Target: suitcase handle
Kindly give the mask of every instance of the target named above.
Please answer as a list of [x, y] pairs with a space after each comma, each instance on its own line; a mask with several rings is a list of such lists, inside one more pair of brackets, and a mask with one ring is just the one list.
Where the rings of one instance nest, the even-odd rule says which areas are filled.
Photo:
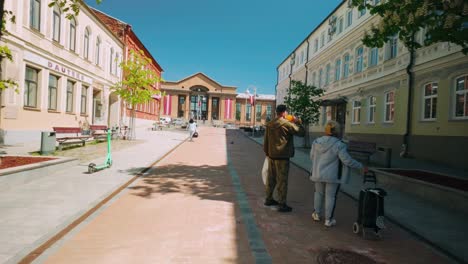
[[376, 177], [375, 172], [371, 171], [368, 171], [368, 172], [364, 174], [363, 179], [363, 186], [366, 182], [373, 183], [374, 183], [374, 187], [375, 186], [377, 185], [377, 181]]

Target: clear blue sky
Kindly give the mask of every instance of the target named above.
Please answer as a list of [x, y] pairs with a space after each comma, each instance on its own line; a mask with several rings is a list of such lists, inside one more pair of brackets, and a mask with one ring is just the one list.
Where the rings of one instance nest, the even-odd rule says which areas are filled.
[[339, 4], [342, 0], [237, 0], [233, 1], [219, 0], [105, 0], [98, 6], [95, 0], [85, 0], [88, 4], [131, 25], [140, 39], [158, 62], [164, 68], [163, 79], [175, 82], [197, 72], [203, 72], [221, 84], [237, 86], [239, 92], [245, 92], [246, 88], [252, 85], [257, 87], [257, 93], [274, 94], [276, 82], [276, 68], [307, 35]]

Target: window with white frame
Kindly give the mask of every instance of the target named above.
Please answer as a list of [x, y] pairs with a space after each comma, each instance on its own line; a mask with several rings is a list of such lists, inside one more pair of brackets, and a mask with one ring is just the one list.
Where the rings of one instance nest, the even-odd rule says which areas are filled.
[[251, 113], [252, 105], [248, 104], [246, 106], [246, 121], [251, 121]]
[[61, 12], [60, 8], [56, 5], [55, 4], [53, 11], [53, 40], [57, 42], [60, 42], [61, 20]]
[[119, 53], [116, 53], [116, 56], [114, 62], [114, 74], [117, 75], [118, 71], [118, 67], [120, 58], [119, 57]]
[[312, 81], [311, 82], [313, 86], [316, 86], [316, 72], [313, 72], [312, 77]]
[[49, 76], [48, 95], [48, 110], [57, 110], [57, 97], [58, 83], [59, 77], [50, 74]]
[[320, 46], [321, 48], [324, 47], [325, 43], [325, 32], [323, 32], [322, 31], [321, 36], [320, 43], [321, 41]]
[[395, 98], [394, 94], [395, 95], [394, 91], [390, 91], [390, 92], [385, 93], [384, 98], [385, 102], [384, 115], [384, 122], [393, 122], [394, 120], [394, 114]]
[[75, 83], [69, 80], [67, 81], [66, 98], [66, 112], [70, 112], [69, 113], [73, 112], [73, 103], [74, 91], [74, 87]]
[[337, 59], [335, 63], [335, 81], [336, 81], [340, 80], [341, 76], [341, 59]]
[[100, 55], [101, 45], [101, 41], [100, 37], [97, 37], [96, 41], [95, 52], [95, 61], [96, 65], [100, 65]]
[[261, 120], [262, 110], [262, 106], [259, 104], [258, 104], [254, 107], [256, 107], [255, 114], [257, 123], [258, 122], [262, 121]]
[[30, 0], [30, 27], [33, 29], [40, 31], [41, 9], [41, 0]]
[[314, 40], [314, 52], [317, 52], [319, 47], [319, 39], [318, 38]]
[[115, 49], [111, 48], [110, 53], [110, 73], [113, 73], [113, 66], [114, 54], [114, 50]]
[[337, 34], [338, 34], [342, 33], [343, 29], [344, 20], [343, 17], [340, 17], [338, 20], [337, 30]]
[[71, 18], [70, 21], [69, 43], [69, 47], [71, 51], [75, 51], [76, 49], [76, 20], [73, 18]]
[[343, 78], [347, 78], [349, 75], [350, 58], [350, 56], [351, 55], [347, 54], [344, 56], [343, 71]]
[[330, 82], [330, 78], [331, 66], [330, 64], [327, 64], [325, 74], [325, 86], [328, 86]]
[[82, 114], [86, 114], [87, 112], [87, 99], [88, 87], [84, 85], [83, 84], [81, 91], [81, 108], [80, 113]]
[[437, 99], [438, 83], [434, 82], [433, 83], [429, 83], [425, 85], [424, 84], [423, 90], [424, 88], [423, 95], [423, 120], [434, 120], [436, 119]]
[[267, 105], [266, 108], [266, 121], [270, 121], [272, 118], [272, 107], [271, 105]]
[[38, 82], [39, 70], [27, 66], [26, 69], [25, 83], [24, 98], [24, 106], [29, 107], [37, 107], [38, 87]]
[[321, 69], [319, 70], [318, 81], [318, 88], [322, 88], [323, 84], [322, 86], [323, 74], [323, 69]]
[[84, 57], [85, 59], [89, 59], [89, 50], [90, 36], [90, 32], [88, 28], [85, 29], [84, 38], [84, 42], [83, 51]]
[[455, 96], [455, 118], [468, 118], [468, 75], [464, 76], [463, 76], [456, 79]]
[[369, 97], [368, 98], [368, 123], [375, 123], [376, 105], [376, 98], [375, 96], [371, 96]]
[[387, 59], [392, 59], [396, 57], [397, 57], [398, 49], [398, 38], [395, 34], [395, 36], [391, 37], [388, 42], [387, 45]]
[[351, 9], [347, 11], [346, 18], [346, 28], [350, 27], [352, 25], [353, 15], [353, 10]]
[[378, 48], [376, 47], [372, 48], [371, 48], [369, 52], [370, 53], [369, 56], [369, 67], [374, 66], [378, 64]]
[[360, 123], [361, 107], [361, 101], [359, 100], [355, 100], [354, 102], [353, 100], [352, 111], [352, 123], [354, 124], [358, 124]]
[[363, 68], [363, 52], [364, 48], [362, 47], [360, 47], [356, 49], [356, 68], [355, 72], [362, 72]]

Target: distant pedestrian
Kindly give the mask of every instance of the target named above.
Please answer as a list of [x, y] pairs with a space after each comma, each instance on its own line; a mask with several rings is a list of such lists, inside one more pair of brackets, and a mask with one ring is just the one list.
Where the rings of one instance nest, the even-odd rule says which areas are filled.
[[346, 183], [347, 179], [347, 173], [343, 173], [342, 164], [348, 167], [359, 169], [367, 171], [367, 167], [365, 167], [359, 162], [355, 160], [348, 154], [346, 144], [340, 140], [340, 127], [338, 123], [334, 121], [328, 121], [325, 127], [325, 136], [316, 139], [312, 144], [310, 155], [312, 163], [311, 174], [310, 179], [315, 182], [314, 207], [314, 211], [311, 218], [315, 221], [320, 221], [322, 214], [322, 205], [325, 196], [325, 210], [324, 214], [325, 220], [325, 226], [330, 227], [335, 225], [334, 213], [337, 197], [341, 183]]
[[190, 137], [189, 141], [193, 141], [193, 136], [197, 131], [197, 125], [192, 118], [191, 120], [190, 118], [189, 122], [189, 126], [188, 124], [187, 128], [189, 132], [189, 139]]
[[[266, 125], [266, 129], [264, 137], [264, 151], [268, 159], [268, 174], [266, 182], [266, 197], [264, 205], [267, 206], [278, 206], [278, 212], [289, 212], [293, 209], [286, 204], [287, 197], [288, 179], [290, 161], [289, 159], [294, 156], [294, 145], [293, 136], [295, 135], [303, 137], [305, 133], [304, 129], [301, 123], [300, 119], [287, 120], [286, 117], [288, 114], [286, 105], [278, 105], [276, 109], [277, 117]], [[273, 193], [277, 186], [278, 201], [273, 200]]]

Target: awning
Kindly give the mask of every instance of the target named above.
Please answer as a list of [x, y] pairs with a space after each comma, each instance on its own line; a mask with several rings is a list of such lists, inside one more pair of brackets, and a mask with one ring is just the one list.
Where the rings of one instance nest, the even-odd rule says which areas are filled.
[[322, 100], [321, 106], [332, 106], [342, 104], [346, 104], [347, 102], [346, 98], [342, 97], [340, 98], [332, 99]]

